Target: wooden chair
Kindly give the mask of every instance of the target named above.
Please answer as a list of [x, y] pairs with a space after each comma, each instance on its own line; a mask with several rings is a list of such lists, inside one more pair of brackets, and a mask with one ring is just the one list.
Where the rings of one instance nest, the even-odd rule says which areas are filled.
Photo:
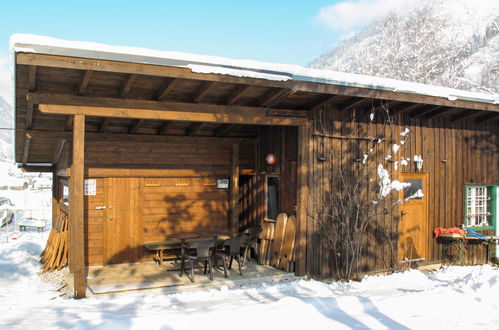
[[242, 271], [241, 250], [241, 245], [243, 237], [239, 235], [238, 237], [234, 237], [223, 241], [221, 245], [222, 250], [217, 250], [215, 257], [221, 257], [224, 263], [224, 272], [226, 269], [226, 260], [228, 256], [230, 259], [228, 269], [230, 270], [232, 265], [233, 259], [237, 259], [239, 270], [240, 275], [243, 275]]
[[[210, 280], [213, 280], [213, 267], [212, 262], [214, 255], [213, 251], [215, 247], [215, 240], [207, 240], [205, 241], [201, 241], [191, 242], [186, 244], [185, 261], [190, 261], [190, 268], [191, 278], [192, 282], [195, 282], [194, 271], [195, 262], [204, 261], [204, 274], [206, 274], [209, 265], [209, 276]], [[183, 272], [181, 269], [181, 273]]]
[[243, 255], [243, 268], [246, 261], [247, 260], [251, 260], [251, 256], [252, 255], [248, 256], [248, 252], [252, 252], [251, 251], [252, 248], [255, 252], [256, 255], [259, 232], [260, 234], [261, 230], [261, 227], [250, 227], [245, 230], [241, 233], [242, 239], [241, 246], [244, 250]]

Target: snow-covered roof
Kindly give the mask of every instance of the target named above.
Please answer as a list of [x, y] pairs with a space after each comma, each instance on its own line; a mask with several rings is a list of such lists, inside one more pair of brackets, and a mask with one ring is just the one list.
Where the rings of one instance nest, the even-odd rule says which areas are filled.
[[499, 95], [494, 95], [467, 91], [437, 86], [372, 76], [309, 68], [296, 65], [271, 63], [248, 60], [239, 60], [221, 57], [198, 55], [187, 53], [154, 50], [134, 47], [125, 47], [86, 42], [63, 40], [43, 36], [23, 34], [15, 34], [9, 39], [12, 53], [23, 52], [106, 60], [157, 65], [183, 68], [187, 68], [196, 73], [207, 73], [281, 81], [291, 80], [295, 81], [310, 82], [405, 93], [445, 98], [451, 101], [460, 100], [495, 104], [499, 104]]

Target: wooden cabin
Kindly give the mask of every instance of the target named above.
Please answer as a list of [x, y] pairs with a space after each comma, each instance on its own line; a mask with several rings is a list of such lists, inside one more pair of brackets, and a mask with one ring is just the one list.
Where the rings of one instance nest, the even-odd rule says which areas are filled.
[[[497, 186], [499, 182], [499, 104], [496, 96], [378, 78], [280, 65], [73, 42], [22, 35], [14, 37], [15, 83], [16, 161], [27, 171], [52, 171], [54, 180], [54, 219], [69, 213], [69, 265], [75, 280], [75, 296], [85, 296], [86, 266], [147, 261], [152, 257], [143, 247], [144, 242], [164, 239], [174, 232], [202, 229], [236, 231], [275, 217], [276, 211], [297, 215], [296, 274], [322, 278], [334, 277], [338, 252], [328, 247], [317, 219], [327, 203], [327, 198], [339, 194], [339, 182], [346, 176], [359, 179], [365, 159], [374, 166], [383, 161], [393, 180], [412, 181], [425, 195], [410, 203], [391, 208], [369, 228], [362, 251], [361, 268], [365, 272], [388, 269], [393, 266], [393, 257], [439, 262], [443, 250], [433, 236], [433, 230], [466, 224], [485, 234], [494, 234], [497, 221]], [[471, 262], [484, 262], [482, 249], [476, 247], [470, 254]], [[361, 147], [368, 147], [377, 136], [376, 152], [366, 157]], [[371, 177], [365, 175], [367, 196], [376, 190]], [[392, 116], [389, 124], [384, 116], [371, 117], [375, 110]], [[387, 198], [387, 205], [400, 198], [399, 193], [391, 193]], [[265, 160], [270, 153], [278, 160], [274, 165]], [[410, 140], [400, 135], [407, 127], [411, 135]], [[393, 152], [394, 143], [403, 148]], [[424, 161], [418, 164], [416, 154]]]

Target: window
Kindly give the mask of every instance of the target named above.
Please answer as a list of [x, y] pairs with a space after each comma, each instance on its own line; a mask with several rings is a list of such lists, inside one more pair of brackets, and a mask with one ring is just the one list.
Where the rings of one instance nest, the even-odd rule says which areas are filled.
[[496, 195], [494, 186], [482, 185], [474, 185], [472, 186], [466, 186], [465, 210], [466, 218], [465, 225], [469, 227], [494, 227], [495, 199]]
[[266, 182], [266, 205], [267, 203], [266, 212], [266, 218], [269, 219], [276, 220], [279, 213], [279, 177], [272, 177], [268, 176]]
[[410, 198], [414, 200], [421, 200], [423, 199], [423, 195], [417, 192], [419, 192], [419, 191], [423, 192], [423, 180], [421, 179], [405, 179], [404, 182], [409, 183], [410, 183], [410, 186], [403, 189], [404, 197], [404, 199]]

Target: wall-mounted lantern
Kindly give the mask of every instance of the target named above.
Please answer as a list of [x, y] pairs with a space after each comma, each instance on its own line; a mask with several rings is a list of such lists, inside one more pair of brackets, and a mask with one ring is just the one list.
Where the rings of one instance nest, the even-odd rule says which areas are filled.
[[277, 159], [274, 153], [268, 153], [265, 158], [267, 164], [270, 165], [275, 165], [277, 161]]

